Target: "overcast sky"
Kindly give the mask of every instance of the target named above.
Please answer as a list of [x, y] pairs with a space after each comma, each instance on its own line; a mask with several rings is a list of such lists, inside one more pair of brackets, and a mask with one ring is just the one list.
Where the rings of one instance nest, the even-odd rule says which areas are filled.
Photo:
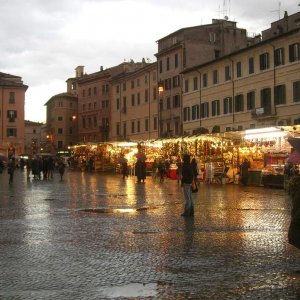
[[29, 86], [25, 99], [25, 119], [33, 121], [46, 122], [45, 103], [54, 95], [66, 91], [65, 79], [75, 76], [75, 66], [84, 65], [86, 74], [98, 71], [102, 65], [105, 69], [119, 64], [126, 60], [141, 61], [143, 57], [155, 61], [154, 55], [157, 51], [157, 40], [181, 28], [205, 24], [210, 24], [213, 18], [222, 18], [226, 15], [232, 20], [236, 21], [238, 27], [247, 29], [249, 35], [258, 34], [263, 30], [268, 28], [272, 22], [283, 16], [285, 10], [290, 15], [300, 10], [299, 4], [300, 0], [284, 0], [280, 1], [270, 0], [170, 0], [24, 0], [0, 0], [0, 72], [21, 76], [25, 84]]

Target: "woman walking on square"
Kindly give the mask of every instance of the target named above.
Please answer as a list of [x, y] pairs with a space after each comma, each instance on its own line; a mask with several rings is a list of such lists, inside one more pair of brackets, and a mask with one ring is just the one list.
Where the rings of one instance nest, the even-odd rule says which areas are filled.
[[188, 217], [194, 216], [194, 208], [192, 196], [192, 190], [191, 188], [192, 182], [194, 175], [191, 163], [190, 162], [190, 155], [186, 154], [185, 153], [183, 157], [182, 172], [182, 184], [185, 202], [185, 207], [184, 211], [181, 216]]

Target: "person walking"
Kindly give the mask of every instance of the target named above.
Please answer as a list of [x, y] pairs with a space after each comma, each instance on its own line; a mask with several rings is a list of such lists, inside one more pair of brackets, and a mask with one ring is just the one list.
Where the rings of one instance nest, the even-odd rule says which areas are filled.
[[176, 165], [177, 165], [176, 173], [177, 179], [177, 180], [178, 185], [181, 181], [182, 177], [182, 162], [179, 156], [177, 159]]
[[185, 206], [184, 211], [181, 215], [181, 216], [188, 217], [194, 216], [194, 208], [192, 196], [192, 191], [191, 187], [194, 175], [191, 163], [190, 162], [190, 155], [188, 154], [184, 154], [183, 158], [182, 171], [182, 185], [185, 202]]
[[12, 184], [13, 183], [14, 173], [16, 167], [15, 162], [15, 158], [13, 157], [11, 158], [10, 159], [8, 165], [8, 174], [10, 175], [9, 178], [9, 184]]
[[240, 166], [241, 183], [245, 186], [248, 185], [248, 179], [249, 173], [250, 163], [246, 157], [243, 162]]
[[63, 176], [65, 171], [65, 165], [62, 159], [58, 162], [58, 169], [60, 176], [61, 181], [63, 180]]

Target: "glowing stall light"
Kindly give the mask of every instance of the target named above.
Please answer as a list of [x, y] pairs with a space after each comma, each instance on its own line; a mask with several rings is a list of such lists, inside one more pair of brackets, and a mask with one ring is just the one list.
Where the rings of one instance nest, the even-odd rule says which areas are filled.
[[265, 128], [253, 129], [245, 130], [245, 139], [249, 140], [256, 139], [272, 139], [282, 137], [284, 137], [288, 134], [285, 132], [280, 130], [280, 129], [273, 127], [267, 127], [269, 128]]

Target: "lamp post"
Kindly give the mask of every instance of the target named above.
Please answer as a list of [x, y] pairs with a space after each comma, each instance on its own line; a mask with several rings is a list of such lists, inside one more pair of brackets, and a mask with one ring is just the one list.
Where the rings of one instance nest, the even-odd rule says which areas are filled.
[[159, 113], [158, 130], [159, 135], [158, 133], [159, 138], [161, 138], [162, 132], [162, 115], [163, 103], [163, 99], [160, 97], [163, 95], [164, 89], [163, 82], [160, 80], [159, 79], [158, 86], [158, 107]]

